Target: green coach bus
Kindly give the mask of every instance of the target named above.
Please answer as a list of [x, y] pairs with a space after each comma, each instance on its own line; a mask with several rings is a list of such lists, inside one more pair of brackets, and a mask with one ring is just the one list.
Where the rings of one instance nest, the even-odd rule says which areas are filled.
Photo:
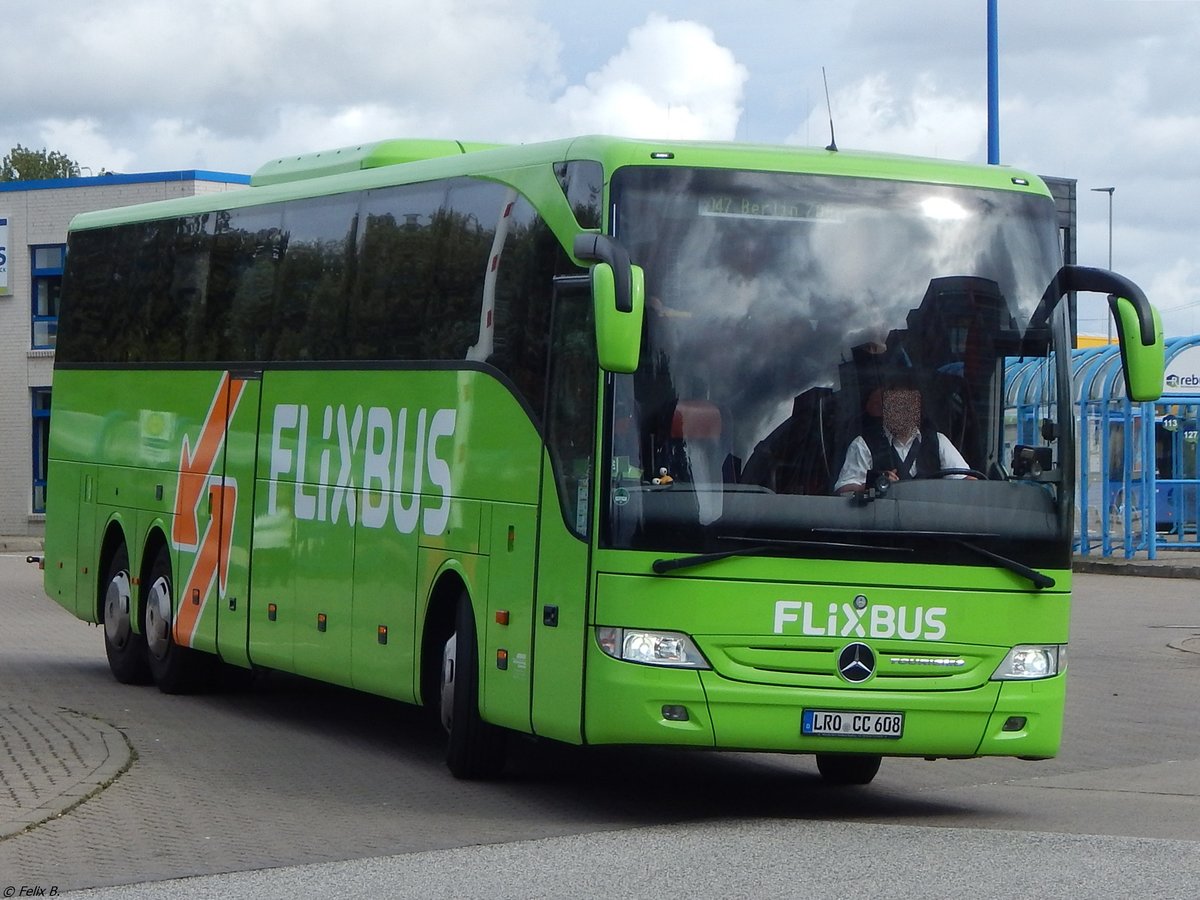
[[[1052, 198], [1038, 177], [1007, 168], [825, 150], [585, 137], [517, 148], [405, 139], [276, 160], [260, 168], [247, 189], [80, 215], [70, 228], [56, 356], [45, 557], [47, 593], [81, 619], [100, 624], [113, 676], [175, 692], [203, 689], [221, 665], [282, 670], [438, 709], [448, 733], [447, 765], [459, 778], [496, 775], [512, 732], [577, 744], [653, 745], [812, 754], [830, 782], [869, 783], [884, 756], [1047, 758], [1058, 752], [1064, 708], [1075, 484], [1068, 293], [1108, 293], [1132, 400], [1151, 400], [1162, 389], [1162, 325], [1137, 285], [1107, 271], [1063, 265]], [[1005, 360], [1033, 358], [1047, 371], [1036, 444], [1007, 441], [1003, 409]]]

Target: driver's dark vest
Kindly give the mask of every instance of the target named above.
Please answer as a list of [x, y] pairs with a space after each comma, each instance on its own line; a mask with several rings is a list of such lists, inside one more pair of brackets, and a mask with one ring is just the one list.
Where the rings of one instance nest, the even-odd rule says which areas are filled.
[[935, 477], [941, 469], [938, 434], [934, 428], [928, 425], [923, 425], [919, 434], [919, 444], [914, 448], [916, 455], [915, 476], [912, 470], [911, 450], [907, 466], [899, 456], [880, 423], [871, 421], [864, 427], [862, 436], [871, 454], [872, 460], [872, 469], [883, 471], [888, 470], [895, 470], [901, 480], [917, 477]]

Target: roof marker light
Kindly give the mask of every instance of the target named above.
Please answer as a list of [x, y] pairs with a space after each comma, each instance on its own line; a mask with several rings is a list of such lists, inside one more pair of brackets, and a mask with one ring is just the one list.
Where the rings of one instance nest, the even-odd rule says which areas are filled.
[[657, 151], [650, 154], [651, 159], [658, 160], [665, 160], [674, 159], [674, 153], [667, 151]]
[[1026, 179], [1022, 177], [1012, 177], [1011, 180], [1012, 183], [1019, 186], [1029, 186], [1030, 182]]

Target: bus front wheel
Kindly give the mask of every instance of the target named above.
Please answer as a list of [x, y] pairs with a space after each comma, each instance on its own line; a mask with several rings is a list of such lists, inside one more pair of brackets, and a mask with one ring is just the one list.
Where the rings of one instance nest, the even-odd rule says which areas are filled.
[[458, 601], [455, 630], [446, 643], [443, 653], [441, 679], [441, 720], [448, 733], [446, 758], [447, 766], [455, 777], [462, 779], [480, 779], [497, 775], [504, 766], [505, 736], [501, 729], [482, 720], [478, 708], [479, 661], [474, 616], [469, 599], [465, 594]]
[[135, 632], [132, 627], [136, 612], [128, 566], [128, 553], [123, 544], [114, 554], [109, 564], [105, 578], [105, 595], [103, 599], [103, 624], [105, 651], [111, 672], [117, 681], [124, 684], [145, 684], [150, 682], [151, 676], [147, 658], [147, 645], [144, 633]]
[[868, 754], [816, 754], [817, 769], [827, 782], [838, 785], [867, 785], [874, 779], [881, 765], [881, 756]]

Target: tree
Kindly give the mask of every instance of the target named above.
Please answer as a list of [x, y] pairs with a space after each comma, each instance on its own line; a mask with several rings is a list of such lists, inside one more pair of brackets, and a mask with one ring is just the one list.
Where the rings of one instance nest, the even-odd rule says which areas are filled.
[[75, 177], [80, 176], [80, 165], [59, 151], [35, 150], [29, 149], [18, 144], [0, 161], [0, 182], [23, 181]]

